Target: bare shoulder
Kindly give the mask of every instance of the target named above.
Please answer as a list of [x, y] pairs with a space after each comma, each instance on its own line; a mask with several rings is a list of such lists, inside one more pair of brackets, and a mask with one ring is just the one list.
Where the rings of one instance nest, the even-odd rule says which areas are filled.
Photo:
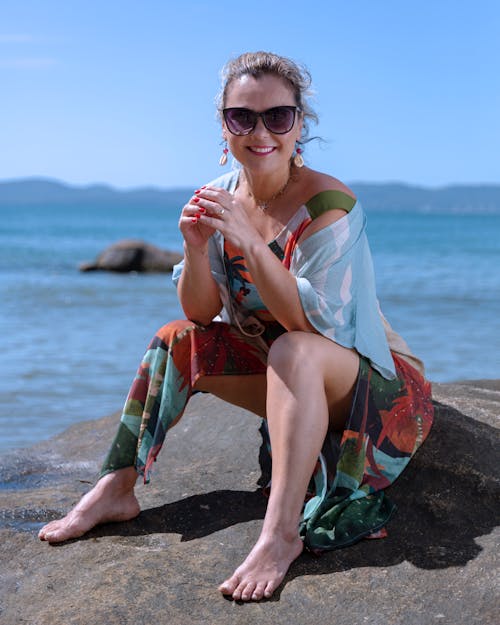
[[304, 194], [311, 198], [324, 191], [339, 191], [348, 195], [354, 199], [356, 199], [354, 192], [340, 180], [330, 175], [313, 170], [309, 169], [304, 172], [303, 183]]
[[[308, 207], [308, 209], [313, 219], [301, 235], [300, 240], [301, 242], [316, 232], [330, 225], [346, 216], [348, 212], [345, 206], [345, 196], [348, 196], [351, 206], [355, 203], [356, 197], [351, 189], [335, 177], [312, 170], [304, 171], [303, 186], [304, 202]], [[327, 194], [326, 205], [323, 201], [323, 192], [336, 191], [344, 195], [344, 199], [341, 195]], [[311, 206], [312, 203], [317, 206]]]

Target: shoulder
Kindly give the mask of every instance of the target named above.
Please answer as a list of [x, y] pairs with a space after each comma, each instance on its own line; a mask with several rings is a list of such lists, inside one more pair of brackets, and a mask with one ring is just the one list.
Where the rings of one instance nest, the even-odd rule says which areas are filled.
[[206, 182], [207, 186], [211, 186], [218, 187], [225, 189], [231, 192], [233, 191], [237, 184], [239, 175], [239, 170], [232, 170], [214, 179], [207, 183]]
[[335, 191], [346, 195], [356, 201], [356, 197], [353, 191], [346, 185], [338, 179], [330, 175], [310, 169], [309, 169], [304, 173], [303, 184], [304, 191], [307, 193], [309, 199], [322, 192]]
[[339, 220], [352, 210], [357, 200], [355, 195], [349, 187], [333, 176], [311, 170], [305, 172], [303, 180], [303, 203], [306, 207], [312, 222], [303, 233], [302, 239], [306, 238], [315, 232]]

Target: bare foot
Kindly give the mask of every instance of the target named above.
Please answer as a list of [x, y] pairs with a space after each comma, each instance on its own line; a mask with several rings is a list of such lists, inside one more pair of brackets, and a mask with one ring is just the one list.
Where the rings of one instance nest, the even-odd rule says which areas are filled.
[[60, 542], [79, 537], [100, 523], [129, 520], [137, 516], [141, 510], [133, 491], [136, 477], [135, 469], [127, 468], [105, 476], [94, 486], [64, 518], [50, 522], [41, 529], [38, 535], [40, 539], [53, 543]]
[[247, 601], [271, 597], [275, 589], [279, 586], [292, 562], [299, 556], [303, 549], [303, 544], [299, 536], [295, 535], [293, 539], [288, 540], [279, 534], [267, 537], [261, 536], [245, 560], [229, 579], [219, 586], [219, 590], [225, 595], [231, 595], [233, 599]]

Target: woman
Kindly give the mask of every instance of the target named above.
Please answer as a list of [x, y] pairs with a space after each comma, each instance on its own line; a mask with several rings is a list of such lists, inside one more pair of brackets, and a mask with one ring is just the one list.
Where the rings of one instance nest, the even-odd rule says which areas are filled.
[[382, 490], [398, 476], [429, 431], [432, 420], [431, 389], [418, 370], [420, 365], [402, 340], [393, 333], [378, 308], [363, 212], [351, 190], [334, 178], [304, 166], [300, 147], [307, 136], [307, 122], [316, 119], [306, 100], [310, 76], [286, 58], [263, 52], [243, 54], [227, 65], [219, 104], [225, 146], [220, 164], [226, 164], [228, 149], [242, 167], [197, 190], [183, 209], [179, 224], [184, 240], [184, 260], [173, 273], [187, 320], [173, 322], [161, 328], [149, 347], [131, 389], [115, 440], [104, 464], [99, 482], [64, 519], [50, 523], [40, 531], [40, 538], [53, 543], [81, 535], [99, 522], [130, 520], [140, 512], [133, 490], [138, 472], [147, 481], [167, 430], [178, 421], [193, 390], [209, 392], [266, 418], [266, 433], [272, 455], [271, 489], [261, 535], [242, 565], [220, 586], [220, 592], [245, 601], [270, 597], [304, 547], [318, 551], [348, 545], [363, 537], [380, 534], [393, 509]]

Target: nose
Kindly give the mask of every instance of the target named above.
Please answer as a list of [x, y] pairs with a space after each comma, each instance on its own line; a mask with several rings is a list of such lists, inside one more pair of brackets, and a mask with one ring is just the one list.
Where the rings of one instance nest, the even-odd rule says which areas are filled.
[[265, 135], [269, 135], [269, 132], [264, 123], [262, 116], [262, 114], [258, 114], [257, 121], [255, 127], [252, 132], [251, 134], [256, 135], [256, 134], [260, 136], [260, 135], [264, 134]]

